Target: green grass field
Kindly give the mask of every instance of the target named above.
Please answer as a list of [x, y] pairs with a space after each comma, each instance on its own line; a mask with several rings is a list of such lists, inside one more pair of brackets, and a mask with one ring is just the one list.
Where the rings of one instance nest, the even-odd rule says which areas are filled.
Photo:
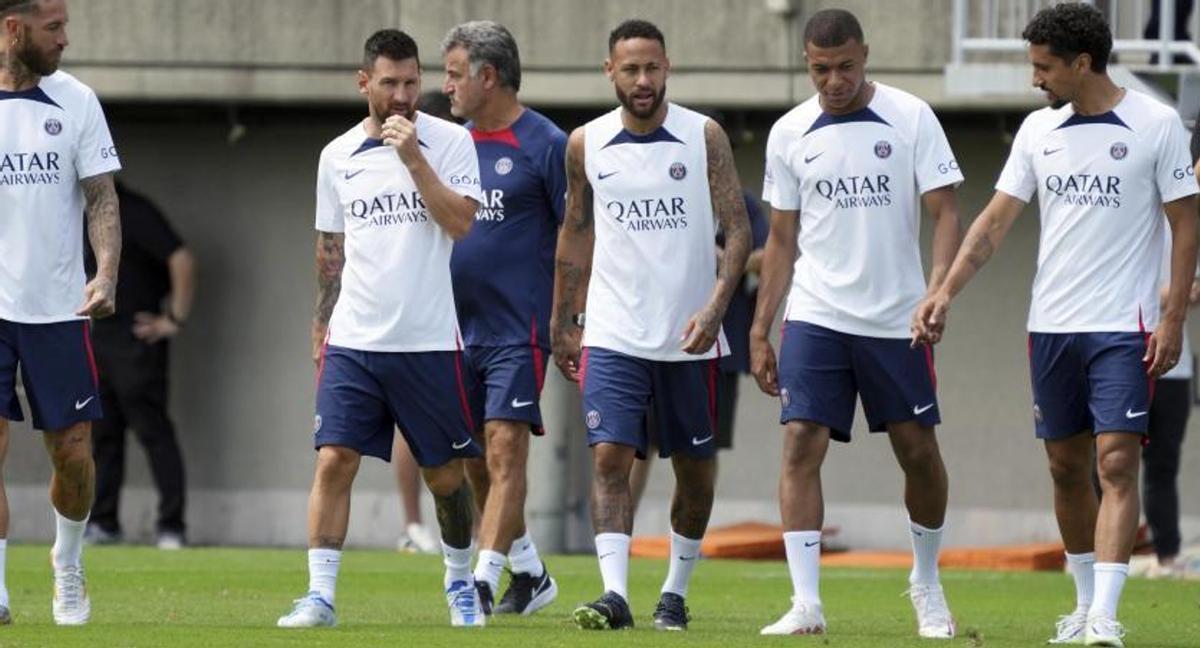
[[[905, 596], [906, 573], [896, 570], [841, 569], [824, 571], [822, 589], [830, 634], [822, 637], [759, 637], [756, 632], [787, 609], [790, 585], [783, 563], [707, 561], [698, 566], [689, 598], [693, 619], [689, 633], [666, 636], [653, 630], [650, 617], [665, 570], [665, 561], [636, 560], [631, 567], [631, 596], [638, 627], [625, 633], [577, 631], [569, 619], [574, 605], [599, 595], [600, 581], [593, 556], [551, 557], [549, 564], [561, 590], [557, 602], [530, 618], [500, 617], [483, 630], [450, 629], [441, 588], [441, 557], [403, 555], [380, 551], [349, 551], [344, 558], [338, 592], [339, 628], [310, 630], [278, 630], [273, 625], [307, 586], [305, 553], [300, 550], [209, 549], [163, 552], [152, 548], [114, 547], [89, 548], [85, 557], [93, 608], [92, 623], [80, 628], [55, 628], [50, 617], [51, 580], [47, 547], [20, 545], [9, 548], [7, 570], [15, 624], [0, 628], [0, 646], [159, 646], [446, 646], [529, 647], [746, 645], [887, 646], [929, 645], [916, 639], [911, 609]], [[1043, 643], [1073, 598], [1071, 582], [1062, 574], [947, 571], [942, 577], [959, 624], [959, 646], [1031, 646]], [[1129, 646], [1200, 646], [1200, 583], [1134, 580], [1129, 583], [1121, 610]]]

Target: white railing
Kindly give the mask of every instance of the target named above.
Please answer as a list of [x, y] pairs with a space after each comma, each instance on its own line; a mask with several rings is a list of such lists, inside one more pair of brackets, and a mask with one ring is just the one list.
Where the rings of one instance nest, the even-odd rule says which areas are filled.
[[[1156, 68], [1166, 71], [1176, 67], [1173, 63], [1175, 56], [1186, 57], [1194, 65], [1200, 63], [1200, 7], [1195, 7], [1189, 19], [1192, 41], [1174, 41], [1175, 0], [1110, 0], [1099, 2], [1088, 0], [1088, 4], [1097, 4], [1106, 12], [1114, 34], [1114, 52], [1120, 54], [1140, 54], [1157, 55]], [[1039, 9], [1058, 3], [1054, 0], [954, 0], [952, 63], [965, 63], [968, 53], [999, 53], [1024, 51], [1026, 45], [1021, 36], [1024, 27]], [[1150, 17], [1151, 3], [1157, 1], [1161, 6], [1158, 39], [1145, 39], [1142, 32]], [[1122, 60], [1123, 64], [1139, 67], [1138, 62]]]

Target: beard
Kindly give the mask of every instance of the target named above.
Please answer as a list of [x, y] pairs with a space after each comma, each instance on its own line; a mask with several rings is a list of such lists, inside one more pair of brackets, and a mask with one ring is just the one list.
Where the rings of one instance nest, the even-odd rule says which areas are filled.
[[381, 102], [373, 106], [373, 111], [379, 123], [382, 124], [390, 117], [394, 115], [399, 115], [411, 122], [415, 119], [416, 105], [411, 105], [399, 107], [389, 102]]
[[24, 46], [19, 50], [15, 52], [15, 56], [19, 62], [33, 73], [40, 76], [48, 76], [53, 74], [57, 71], [61, 58], [61, 49], [48, 53], [37, 50], [33, 43], [31, 30], [26, 29], [24, 36]]
[[635, 117], [639, 119], [646, 119], [652, 117], [660, 107], [665, 99], [666, 87], [665, 82], [661, 89], [656, 93], [650, 106], [647, 110], [643, 111], [637, 109], [631, 96], [623, 92], [618, 88], [616, 92], [619, 101], [624, 108]]

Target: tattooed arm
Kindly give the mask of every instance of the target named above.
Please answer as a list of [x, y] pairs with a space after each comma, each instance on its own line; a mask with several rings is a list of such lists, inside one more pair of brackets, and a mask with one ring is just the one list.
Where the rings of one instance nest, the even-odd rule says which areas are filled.
[[322, 348], [334, 306], [340, 293], [342, 274], [345, 261], [344, 234], [318, 231], [316, 247], [316, 269], [318, 286], [315, 310], [312, 326], [312, 361], [319, 363]]
[[80, 180], [85, 197], [89, 238], [96, 260], [97, 271], [95, 277], [85, 285], [83, 303], [75, 315], [101, 318], [112, 315], [115, 310], [116, 286], [121, 249], [121, 229], [118, 200], [112, 174], [105, 173]]
[[725, 245], [714, 289], [709, 301], [702, 310], [691, 317], [683, 334], [683, 351], [692, 354], [706, 353], [717, 340], [725, 311], [734, 292], [738, 287], [750, 252], [751, 240], [749, 221], [741, 188], [728, 138], [719, 125], [712, 119], [705, 123], [705, 139], [707, 155], [707, 172], [713, 210], [725, 235]]
[[585, 173], [585, 134], [583, 128], [577, 128], [568, 139], [566, 153], [567, 192], [563, 225], [560, 229], [556, 253], [554, 294], [550, 325], [552, 350], [556, 364], [568, 380], [577, 381], [583, 329], [575, 322], [575, 316], [585, 312], [595, 238], [593, 204], [593, 192]]
[[998, 190], [989, 203], [970, 227], [947, 276], [939, 288], [920, 304], [913, 318], [912, 329], [914, 345], [922, 343], [935, 344], [940, 341], [945, 327], [950, 302], [988, 261], [1002, 242], [1012, 225], [1025, 207], [1025, 202]]

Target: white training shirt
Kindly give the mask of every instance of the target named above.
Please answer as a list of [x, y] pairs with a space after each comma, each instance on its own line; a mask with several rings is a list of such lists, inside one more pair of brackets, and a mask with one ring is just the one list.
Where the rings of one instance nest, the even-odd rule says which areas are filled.
[[120, 164], [100, 103], [92, 90], [67, 73], [60, 71], [42, 78], [35, 88], [19, 92], [0, 91], [0, 319], [24, 323], [47, 323], [83, 319], [74, 314], [83, 303], [85, 280], [83, 260], [83, 229], [85, 197], [79, 180], [120, 170]]
[[1159, 319], [1159, 280], [1163, 251], [1163, 204], [1199, 192], [1191, 163], [1188, 136], [1175, 110], [1138, 91], [1130, 90], [1113, 110], [1097, 116], [1077, 115], [1070, 104], [1056, 110], [1048, 107], [1031, 113], [1020, 127], [995, 189], [1027, 202], [1037, 191], [1041, 224], [1037, 269], [1028, 321], [1028, 331], [1048, 333], [1152, 331]]
[[[451, 283], [449, 264], [453, 241], [430, 215], [410, 175], [394, 148], [368, 136], [361, 123], [329, 143], [321, 153], [318, 171], [316, 229], [325, 232], [345, 232], [345, 262], [340, 293], [330, 321], [328, 344], [365, 351], [406, 352], [457, 350], [461, 347]], [[468, 130], [460, 126], [418, 111], [414, 121], [421, 151], [441, 181], [456, 193], [481, 202], [477, 153]]]
[[869, 106], [853, 113], [837, 116], [823, 112], [817, 95], [789, 111], [773, 125], [767, 144], [763, 197], [774, 209], [799, 212], [798, 248], [785, 318], [792, 321], [803, 321], [853, 335], [889, 338], [909, 338], [911, 317], [926, 291], [919, 244], [920, 194], [964, 181], [939, 121], [928, 104], [911, 94], [877, 82]]
[[681, 349], [688, 319], [708, 305], [716, 280], [715, 224], [707, 172], [707, 155], [704, 131], [708, 117], [675, 104], [669, 104], [664, 124], [649, 135], [635, 135], [624, 129], [619, 107], [585, 125], [585, 171], [594, 195], [595, 241], [583, 339], [584, 346], [605, 348], [644, 359], [663, 361], [688, 361], [728, 354], [728, 346], [722, 330], [717, 343], [704, 354], [690, 355]]

